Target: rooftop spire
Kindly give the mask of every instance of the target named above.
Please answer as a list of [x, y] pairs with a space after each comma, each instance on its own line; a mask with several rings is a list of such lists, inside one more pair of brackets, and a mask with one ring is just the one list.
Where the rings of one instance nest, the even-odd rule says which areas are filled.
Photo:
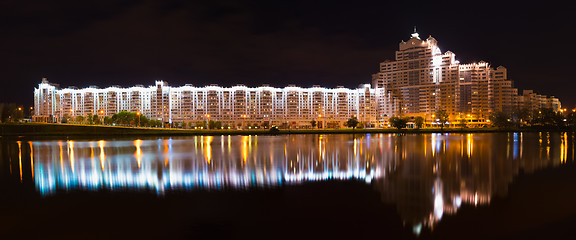
[[416, 26], [414, 26], [414, 32], [411, 34], [412, 38], [418, 38], [419, 40], [419, 35], [416, 30]]

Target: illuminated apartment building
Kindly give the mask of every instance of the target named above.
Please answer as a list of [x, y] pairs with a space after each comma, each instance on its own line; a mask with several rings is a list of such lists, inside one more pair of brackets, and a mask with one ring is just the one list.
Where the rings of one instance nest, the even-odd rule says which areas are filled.
[[355, 116], [359, 121], [372, 126], [376, 126], [376, 92], [367, 84], [355, 89], [339, 87], [332, 89], [318, 87], [304, 88], [293, 86], [278, 88], [268, 86], [256, 87], [248, 87], [241, 85], [230, 87], [211, 86], [197, 87], [190, 85], [172, 87], [163, 81], [156, 81], [155, 86], [136, 86], [127, 88], [111, 87], [100, 89], [93, 86], [81, 89], [72, 87], [61, 89], [44, 79], [34, 93], [35, 99], [35, 121], [59, 121], [67, 117], [84, 116], [95, 114], [102, 116], [110, 116], [121, 111], [139, 112], [154, 120], [160, 120], [166, 123], [178, 122], [221, 121], [223, 125], [238, 127], [272, 125], [297, 128], [309, 127], [312, 120], [318, 121], [318, 127], [342, 127], [348, 119]]
[[154, 120], [160, 120], [166, 123], [178, 122], [217, 121], [232, 127], [262, 125], [300, 128], [309, 127], [312, 120], [317, 121], [320, 128], [342, 127], [347, 120], [354, 116], [369, 126], [381, 126], [389, 117], [397, 115], [420, 115], [433, 122], [436, 110], [446, 110], [451, 120], [484, 122], [490, 114], [497, 111], [509, 112], [521, 108], [532, 110], [545, 107], [558, 111], [562, 105], [557, 98], [540, 95], [526, 89], [521, 96], [507, 75], [507, 69], [501, 66], [494, 69], [487, 62], [461, 64], [455, 58], [455, 54], [449, 51], [442, 53], [435, 38], [429, 37], [424, 41], [415, 31], [407, 42], [401, 41], [394, 61], [386, 60], [380, 64], [380, 71], [372, 76], [372, 85], [362, 85], [356, 89], [338, 87], [333, 89], [316, 86], [305, 88], [294, 86], [279, 88], [269, 86], [249, 87], [242, 85], [223, 87], [215, 85], [200, 87], [189, 85], [173, 87], [162, 81], [156, 81], [155, 86], [138, 86], [123, 88], [115, 86], [102, 89], [92, 86], [82, 89], [71, 87], [62, 89], [44, 79], [35, 92], [35, 121], [59, 121], [64, 118], [92, 114], [109, 116], [121, 111], [139, 112]]
[[[442, 53], [438, 46], [436, 39], [429, 37], [425, 40], [420, 39], [419, 34], [415, 32], [407, 42], [402, 41], [396, 54], [395, 61], [386, 60], [380, 64], [380, 71], [372, 76], [372, 86], [378, 94], [377, 100], [379, 109], [378, 117], [380, 121], [395, 115], [422, 115], [430, 119], [437, 110], [441, 109], [448, 112], [454, 120], [458, 115], [474, 115], [478, 118], [486, 118], [491, 112], [500, 111], [506, 112], [519, 107], [525, 107], [523, 97], [518, 95], [518, 91], [507, 77], [507, 69], [501, 66], [494, 69], [488, 63], [481, 61], [477, 63], [461, 64], [455, 58], [455, 54], [449, 51]], [[557, 111], [560, 107], [559, 99], [538, 95], [544, 98], [543, 102], [554, 102], [547, 105]]]
[[431, 37], [426, 40], [421, 40], [416, 32], [408, 42], [402, 41], [399, 45], [399, 51], [396, 51], [396, 61], [385, 61], [380, 64], [380, 72], [373, 75], [373, 88], [380, 92], [378, 102], [381, 116], [385, 117], [402, 114], [417, 113], [425, 113], [430, 114], [434, 113], [440, 104], [449, 112], [456, 112], [459, 106], [457, 87], [458, 87], [458, 65], [453, 53], [449, 52], [442, 54], [435, 39]]
[[519, 103], [522, 107], [527, 109], [532, 112], [539, 109], [544, 108], [550, 108], [554, 110], [554, 111], [558, 111], [561, 107], [561, 103], [557, 98], [549, 97], [535, 93], [531, 90], [524, 90], [523, 95], [519, 97]]

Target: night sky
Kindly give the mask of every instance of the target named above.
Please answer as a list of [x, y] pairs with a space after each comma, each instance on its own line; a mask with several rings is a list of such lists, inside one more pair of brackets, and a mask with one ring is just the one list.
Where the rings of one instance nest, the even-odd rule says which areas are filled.
[[188, 84], [199, 86], [211, 84], [230, 86], [240, 83], [249, 86], [268, 84], [278, 87], [294, 84], [306, 87], [314, 85], [356, 87], [360, 84], [371, 82], [371, 74], [376, 73], [380, 62], [393, 58], [400, 41], [408, 40], [415, 26], [423, 39], [431, 35], [437, 39], [442, 51], [453, 51], [462, 64], [483, 60], [495, 67], [502, 65], [508, 68], [509, 77], [519, 89], [532, 89], [541, 94], [558, 96], [565, 107], [573, 108], [576, 104], [573, 87], [575, 79], [576, 53], [574, 42], [576, 31], [576, 9], [567, 3], [548, 1], [523, 1], [520, 5], [503, 1], [422, 1], [365, 2], [357, 1], [228, 1], [106, 1], [100, 0], [42, 1], [0, 0], [0, 101], [31, 105], [33, 101], [33, 90], [43, 77], [64, 87], [70, 86], [85, 87], [92, 85], [103, 87], [114, 85], [128, 87], [136, 84], [153, 85], [155, 80], [164, 80], [173, 86]]

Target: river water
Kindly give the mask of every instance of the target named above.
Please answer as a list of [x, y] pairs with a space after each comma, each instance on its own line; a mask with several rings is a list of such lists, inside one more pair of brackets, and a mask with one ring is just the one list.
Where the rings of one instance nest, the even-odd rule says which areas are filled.
[[574, 166], [574, 134], [562, 132], [518, 133], [435, 134], [295, 135], [267, 136], [201, 136], [162, 138], [69, 140], [0, 139], [0, 237], [21, 238], [68, 239], [158, 238], [167, 239], [275, 239], [379, 238], [398, 239], [515, 238], [526, 237], [567, 238], [576, 236], [571, 229], [576, 222], [576, 170]]

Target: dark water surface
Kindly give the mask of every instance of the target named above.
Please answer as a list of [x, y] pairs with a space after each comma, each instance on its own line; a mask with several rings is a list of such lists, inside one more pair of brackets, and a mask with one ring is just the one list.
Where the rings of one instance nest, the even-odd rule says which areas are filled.
[[436, 134], [409, 135], [387, 134], [345, 135], [223, 136], [202, 136], [175, 138], [96, 140], [58, 140], [0, 139], [0, 239], [34, 238], [39, 239], [328, 239], [445, 239], [576, 238], [576, 168], [574, 164], [574, 133], [528, 133]]

